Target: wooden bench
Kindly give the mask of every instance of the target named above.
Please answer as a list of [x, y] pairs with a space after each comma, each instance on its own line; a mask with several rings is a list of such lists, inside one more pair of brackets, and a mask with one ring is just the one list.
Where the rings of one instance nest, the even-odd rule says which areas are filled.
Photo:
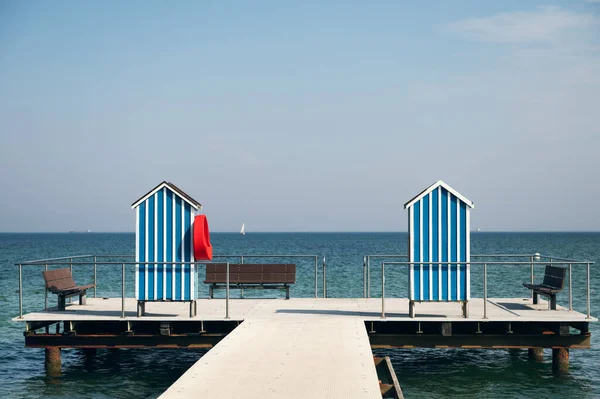
[[77, 286], [74, 281], [71, 272], [70, 268], [63, 268], [59, 269], [43, 271], [43, 275], [46, 289], [51, 292], [58, 295], [58, 310], [65, 310], [66, 298], [75, 296], [79, 296], [79, 305], [86, 305], [86, 290], [94, 287], [96, 284], [92, 284], [83, 286]]
[[[290, 299], [290, 284], [295, 284], [296, 274], [296, 264], [229, 264], [229, 265], [230, 274], [229, 281], [229, 287], [239, 289], [279, 289], [286, 290], [286, 299]], [[224, 263], [206, 265], [206, 275], [205, 284], [210, 284], [209, 289], [210, 298], [213, 298], [214, 289], [226, 288], [226, 264]]]
[[555, 310], [557, 305], [556, 300], [556, 294], [561, 291], [564, 287], [566, 272], [566, 268], [546, 265], [545, 272], [542, 284], [533, 284], [523, 283], [523, 286], [533, 291], [533, 304], [538, 304], [538, 295], [548, 296], [550, 299], [550, 309]]

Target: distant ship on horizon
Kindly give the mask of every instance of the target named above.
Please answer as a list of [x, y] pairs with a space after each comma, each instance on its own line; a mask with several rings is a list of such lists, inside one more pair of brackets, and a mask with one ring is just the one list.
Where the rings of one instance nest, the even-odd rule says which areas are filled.
[[88, 229], [87, 231], [75, 231], [71, 230], [67, 233], [91, 233], [92, 231]]

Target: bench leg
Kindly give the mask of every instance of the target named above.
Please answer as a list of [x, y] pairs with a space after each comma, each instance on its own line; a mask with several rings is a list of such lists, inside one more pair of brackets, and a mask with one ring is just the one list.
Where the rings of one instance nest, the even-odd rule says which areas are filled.
[[195, 317], [197, 313], [196, 301], [195, 300], [191, 300], [193, 301], [190, 301], [190, 307], [189, 312], [190, 318], [193, 317]]
[[415, 316], [415, 305], [414, 301], [409, 301], [409, 316], [410, 318], [414, 318]]
[[64, 311], [65, 309], [66, 303], [66, 299], [64, 295], [60, 295], [59, 293], [58, 298], [58, 310]]
[[538, 294], [535, 292], [533, 292], [533, 304], [536, 305], [538, 304]]
[[286, 286], [286, 298], [284, 299], [289, 300], [290, 298], [290, 286]]
[[464, 318], [468, 318], [468, 301], [464, 301], [461, 303], [462, 311], [462, 317]]
[[212, 299], [213, 299], [214, 291], [214, 286], [212, 285], [210, 286], [209, 287], [209, 298]]
[[86, 292], [85, 292], [80, 295], [79, 296], [79, 305], [86, 305], [86, 298], [87, 300]]
[[141, 301], [138, 301], [137, 304], [137, 317], [140, 317], [145, 315], [145, 302]]
[[551, 295], [550, 298], [550, 309], [555, 311], [557, 306], [556, 295]]

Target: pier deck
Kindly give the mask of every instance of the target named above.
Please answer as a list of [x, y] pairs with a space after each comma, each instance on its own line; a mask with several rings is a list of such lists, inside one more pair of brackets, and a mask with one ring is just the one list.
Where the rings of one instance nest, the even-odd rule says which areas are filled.
[[[488, 298], [487, 303], [488, 318], [483, 320], [483, 298], [474, 298], [469, 301], [469, 318], [462, 318], [460, 307], [456, 302], [425, 302], [416, 304], [416, 317], [408, 318], [408, 298], [386, 298], [385, 303], [386, 314], [385, 321], [445, 321], [468, 322], [472, 321], [493, 322], [505, 321], [562, 322], [584, 322], [597, 321], [596, 318], [587, 319], [585, 314], [558, 306], [557, 311], [549, 311], [547, 302], [542, 300], [537, 305], [533, 305], [530, 298]], [[125, 298], [125, 318], [121, 318], [121, 298], [88, 298], [87, 304], [82, 306], [75, 304], [67, 305], [66, 311], [58, 311], [55, 307], [25, 314], [22, 318], [13, 318], [13, 321], [33, 322], [40, 321], [63, 321], [67, 320], [80, 321], [120, 321], [211, 320], [225, 320], [225, 299], [197, 299], [198, 313], [195, 317], [189, 318], [189, 304], [181, 302], [148, 302], [145, 316], [141, 317], [136, 316], [136, 299]], [[322, 316], [356, 318], [366, 321], [381, 321], [381, 298], [317, 298], [293, 298], [289, 300], [243, 298], [245, 299], [230, 299], [229, 315], [231, 320], [244, 320], [250, 318], [269, 319], [282, 314], [312, 314]]]
[[[280, 397], [346, 397], [381, 398], [371, 347], [398, 347], [403, 348], [426, 347], [499, 348], [539, 347], [590, 348], [589, 322], [597, 320], [581, 313], [560, 307], [550, 312], [546, 301], [534, 306], [529, 299], [507, 298], [487, 299], [487, 319], [483, 319], [483, 299], [470, 300], [469, 318], [462, 318], [458, 303], [419, 303], [415, 318], [408, 318], [408, 300], [400, 298], [385, 299], [386, 319], [381, 319], [381, 299], [324, 299], [302, 298], [286, 300], [276, 299], [230, 299], [229, 319], [225, 319], [225, 299], [198, 299], [197, 316], [190, 319], [188, 303], [148, 303], [145, 317], [136, 317], [136, 300], [125, 299], [125, 317], [121, 318], [121, 298], [109, 299], [88, 299], [88, 305], [68, 305], [66, 312], [52, 309], [27, 314], [13, 320], [26, 322], [25, 342], [28, 347], [214, 347], [186, 372], [162, 397], [242, 397], [257, 398]], [[48, 325], [64, 322], [63, 333], [50, 334]]]

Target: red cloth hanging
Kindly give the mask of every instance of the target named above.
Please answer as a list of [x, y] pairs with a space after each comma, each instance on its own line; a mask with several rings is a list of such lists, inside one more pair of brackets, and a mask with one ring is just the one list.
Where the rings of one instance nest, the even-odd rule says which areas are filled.
[[207, 219], [205, 215], [195, 215], [193, 235], [194, 241], [194, 256], [196, 261], [207, 260], [212, 260], [213, 256], [213, 249], [210, 243], [210, 234]]

